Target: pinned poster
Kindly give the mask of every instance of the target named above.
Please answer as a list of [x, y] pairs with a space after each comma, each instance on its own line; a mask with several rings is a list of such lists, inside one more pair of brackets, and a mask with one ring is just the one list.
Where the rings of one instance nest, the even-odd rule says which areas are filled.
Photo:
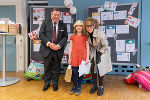
[[133, 16], [128, 16], [128, 17], [124, 23], [136, 28], [137, 28], [137, 27], [139, 24], [141, 20], [139, 18], [131, 17]]
[[97, 19], [97, 20], [100, 24], [100, 12], [95, 12], [93, 13], [92, 14], [92, 18]]
[[106, 33], [107, 37], [113, 37], [113, 36], [115, 33], [115, 25], [110, 25], [106, 26]]
[[101, 12], [101, 20], [113, 20], [113, 12]]
[[104, 8], [104, 10], [108, 10], [115, 11], [116, 10], [117, 2], [113, 2], [105, 1]]
[[135, 40], [126, 40], [126, 52], [134, 52], [135, 50]]
[[42, 24], [42, 23], [45, 18], [45, 8], [33, 8], [33, 24]]
[[133, 3], [128, 13], [129, 16], [131, 16], [136, 8], [137, 7], [137, 3]]
[[33, 51], [35, 52], [39, 52], [41, 43], [41, 40], [34, 40], [33, 45]]
[[69, 42], [67, 42], [67, 44], [65, 48], [64, 53], [69, 54]]
[[61, 63], [68, 63], [67, 55], [68, 54], [64, 53]]
[[103, 33], [105, 33], [105, 26], [99, 26], [98, 30]]
[[125, 40], [116, 40], [116, 52], [125, 52]]
[[71, 17], [71, 13], [69, 12], [64, 12], [63, 15], [63, 23], [71, 23], [71, 19], [72, 21]]
[[33, 31], [29, 33], [28, 32], [28, 36], [29, 36], [31, 40], [37, 39], [39, 37], [39, 33], [41, 25], [39, 25], [38, 29], [36, 29]]
[[127, 10], [122, 10], [124, 11], [114, 11], [114, 20], [126, 19], [127, 17]]
[[70, 33], [71, 32], [71, 28], [70, 24], [67, 24], [67, 32]]
[[99, 7], [101, 8], [97, 8], [98, 12], [100, 12], [104, 11], [104, 7]]
[[129, 25], [116, 25], [116, 33], [119, 34], [129, 34]]
[[130, 61], [130, 53], [117, 53], [117, 61]]

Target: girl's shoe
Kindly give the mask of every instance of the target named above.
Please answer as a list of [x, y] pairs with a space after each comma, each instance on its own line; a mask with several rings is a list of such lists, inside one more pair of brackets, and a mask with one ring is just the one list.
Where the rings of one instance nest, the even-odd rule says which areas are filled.
[[103, 90], [105, 90], [101, 87], [99, 87], [97, 93], [98, 97], [99, 96], [103, 95]]
[[81, 93], [81, 88], [77, 88], [76, 91], [76, 93], [75, 93], [78, 97]]
[[76, 90], [76, 88], [74, 86], [69, 93], [72, 94], [74, 94]]

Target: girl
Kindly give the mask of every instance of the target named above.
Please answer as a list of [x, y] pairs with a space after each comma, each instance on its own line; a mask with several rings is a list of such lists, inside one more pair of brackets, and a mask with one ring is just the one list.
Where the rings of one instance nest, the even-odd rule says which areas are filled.
[[70, 38], [69, 54], [69, 58], [68, 63], [71, 64], [72, 68], [72, 75], [73, 83], [73, 87], [69, 93], [71, 94], [75, 93], [76, 95], [80, 95], [81, 91], [81, 85], [83, 78], [83, 76], [80, 76], [79, 78], [79, 71], [78, 73], [79, 65], [80, 65], [82, 60], [83, 60], [87, 63], [84, 64], [88, 64], [89, 58], [89, 44], [87, 40], [88, 38], [85, 33], [84, 30], [84, 25], [83, 21], [79, 20], [75, 22], [74, 27], [74, 36], [73, 34]]
[[103, 32], [98, 31], [99, 24], [97, 20], [90, 17], [85, 20], [85, 25], [86, 31], [88, 35], [88, 39], [90, 46], [90, 59], [92, 64], [91, 65], [91, 73], [94, 85], [91, 89], [90, 92], [90, 94], [92, 94], [97, 90], [98, 90], [97, 93], [98, 96], [103, 95], [103, 76], [108, 72], [112, 71], [112, 68], [110, 55], [108, 49], [108, 42]]

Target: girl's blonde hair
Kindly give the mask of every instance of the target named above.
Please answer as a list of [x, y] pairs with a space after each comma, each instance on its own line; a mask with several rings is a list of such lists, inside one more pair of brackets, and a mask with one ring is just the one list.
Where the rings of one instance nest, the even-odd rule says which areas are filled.
[[76, 27], [77, 25], [81, 25], [82, 27], [82, 36], [85, 37], [87, 36], [85, 31], [85, 27], [83, 21], [81, 20], [77, 20], [73, 26], [74, 26], [74, 34], [77, 35]]

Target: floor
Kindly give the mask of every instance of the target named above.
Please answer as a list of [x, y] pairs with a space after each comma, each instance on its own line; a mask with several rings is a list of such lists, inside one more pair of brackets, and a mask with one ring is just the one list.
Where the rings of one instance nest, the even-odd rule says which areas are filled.
[[[17, 73], [15, 72], [7, 72], [7, 77], [19, 77], [20, 79], [21, 80], [17, 83], [10, 86], [2, 87], [0, 87], [0, 100], [150, 100], [150, 92], [144, 90], [139, 88], [135, 85], [129, 85], [123, 82], [122, 79], [126, 76], [116, 75], [106, 75], [104, 79], [104, 95], [98, 97], [96, 93], [92, 94], [89, 93], [90, 88], [92, 87], [92, 83], [90, 83], [82, 84], [82, 92], [80, 96], [72, 95], [69, 94], [69, 92], [72, 87], [72, 83], [66, 83], [64, 79], [64, 75], [62, 73], [60, 76], [59, 86], [59, 90], [56, 92], [53, 91], [52, 87], [50, 87], [47, 91], [43, 92], [42, 90], [44, 83], [43, 81], [34, 81], [36, 80], [27, 81], [25, 77], [23, 75], [25, 74], [22, 72]], [[0, 71], [0, 78], [2, 77], [2, 73]]]

